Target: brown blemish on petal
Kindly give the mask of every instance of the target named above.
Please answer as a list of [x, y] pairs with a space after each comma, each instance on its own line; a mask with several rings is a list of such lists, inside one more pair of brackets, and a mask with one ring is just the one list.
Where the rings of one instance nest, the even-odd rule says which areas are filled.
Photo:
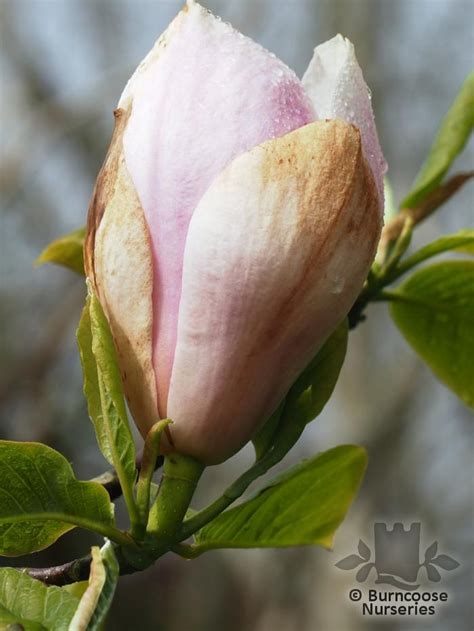
[[153, 269], [150, 239], [142, 208], [130, 176], [127, 170], [123, 154], [123, 137], [132, 109], [130, 104], [127, 109], [119, 108], [114, 111], [115, 126], [107, 155], [98, 176], [89, 208], [84, 255], [86, 273], [93, 283], [94, 290], [99, 298], [110, 325], [116, 348], [125, 394], [135, 421], [144, 431], [157, 420], [156, 387], [152, 361], [152, 328], [153, 316], [151, 299], [153, 282]]
[[[356, 243], [362, 232], [367, 240], [363, 248], [368, 262], [373, 259], [381, 228], [377, 191], [373, 176], [363, 156], [360, 133], [356, 127], [339, 121], [325, 121], [315, 125], [313, 134], [304, 136], [306, 142], [302, 142], [297, 131], [291, 134], [286, 144], [269, 143], [262, 146], [265, 152], [262, 160], [261, 173], [263, 188], [286, 178], [288, 185], [278, 187], [280, 194], [274, 206], [283, 208], [291, 203], [291, 199], [297, 200], [298, 206], [295, 213], [298, 233], [305, 232], [313, 235], [315, 246], [306, 259], [299, 278], [268, 324], [265, 335], [251, 351], [249, 355], [265, 353], [268, 347], [277, 343], [286, 336], [285, 323], [289, 323], [296, 317], [302, 301], [309, 290], [308, 283], [314, 282], [314, 269], [326, 270], [334, 252], [340, 247], [340, 242], [349, 238]], [[282, 170], [279, 166], [284, 158], [277, 158], [282, 151], [285, 155], [289, 166]]]
[[97, 178], [88, 210], [86, 237], [84, 247], [84, 262], [86, 274], [96, 287], [94, 263], [95, 237], [107, 205], [115, 189], [118, 167], [123, 145], [122, 141], [124, 132], [131, 112], [131, 106], [127, 111], [120, 108], [114, 110], [115, 124], [111, 142], [105, 159]]
[[152, 300], [153, 278], [153, 267], [150, 236], [141, 204], [122, 155], [117, 159], [115, 186], [108, 201], [95, 237], [94, 268], [97, 292], [110, 324], [117, 350], [124, 388], [135, 421], [144, 435], [157, 419], [156, 386], [152, 361], [153, 309]]
[[158, 62], [167, 45], [189, 17], [187, 4], [161, 36], [134, 73], [121, 96], [118, 109], [114, 111], [115, 125], [110, 145], [96, 182], [89, 208], [84, 253], [85, 268], [107, 316], [116, 347], [126, 396], [135, 421], [144, 436], [158, 418], [155, 378], [152, 361], [152, 341], [153, 307], [152, 303], [153, 271], [150, 236], [138, 195], [126, 166], [123, 145], [123, 138], [132, 110], [133, 97], [137, 83], [150, 67]]

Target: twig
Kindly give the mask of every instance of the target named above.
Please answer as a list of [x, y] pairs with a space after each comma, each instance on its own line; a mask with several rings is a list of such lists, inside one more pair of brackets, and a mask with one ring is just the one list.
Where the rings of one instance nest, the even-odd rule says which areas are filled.
[[404, 209], [398, 214], [383, 228], [381, 238], [379, 244], [379, 254], [383, 255], [387, 252], [391, 245], [400, 235], [403, 229], [407, 217], [411, 218], [414, 226], [419, 223], [431, 215], [435, 210], [452, 196], [470, 179], [474, 177], [474, 171], [462, 172], [453, 176], [429, 194], [423, 202], [417, 207]]
[[[420, 205], [414, 208], [404, 208], [383, 228], [378, 250], [377, 259], [382, 270], [393, 254], [392, 247], [409, 227], [410, 234], [412, 228], [428, 217], [459, 190], [467, 181], [474, 177], [474, 171], [460, 173], [453, 176], [444, 183], [440, 185], [427, 196]], [[365, 319], [364, 311], [369, 302], [371, 302], [383, 287], [394, 280], [390, 273], [378, 277], [371, 272], [365, 286], [348, 314], [349, 327], [352, 329]]]
[[54, 585], [61, 586], [87, 579], [89, 575], [91, 555], [86, 556], [61, 565], [45, 568], [22, 568], [30, 577], [39, 580], [48, 585]]
[[[48, 585], [53, 585], [62, 586], [71, 583], [88, 579], [90, 567], [91, 558], [90, 554], [61, 565], [44, 568], [22, 568], [28, 575]], [[91, 480], [100, 484], [105, 488], [109, 495], [111, 502], [122, 495], [122, 490], [117, 476], [114, 470], [110, 470]], [[120, 566], [120, 574], [122, 575], [134, 573], [138, 570], [125, 561], [121, 556], [118, 549], [116, 551]], [[164, 460], [163, 456], [158, 456], [156, 462], [155, 471], [162, 466]], [[140, 472], [143, 454], [136, 457], [136, 467]]]
[[[85, 556], [66, 563], [61, 565], [45, 568], [22, 568], [30, 577], [39, 580], [48, 585], [62, 586], [79, 581], [88, 580], [91, 561], [91, 554]], [[115, 551], [118, 558], [120, 569], [120, 575], [125, 575], [140, 571], [128, 563], [120, 553], [117, 547]]]

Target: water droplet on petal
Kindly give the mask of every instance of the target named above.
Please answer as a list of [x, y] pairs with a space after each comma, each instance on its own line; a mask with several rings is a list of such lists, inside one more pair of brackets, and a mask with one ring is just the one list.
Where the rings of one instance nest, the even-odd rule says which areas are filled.
[[343, 291], [345, 284], [345, 279], [341, 276], [333, 275], [335, 276], [330, 277], [330, 293], [333, 294], [339, 294]]

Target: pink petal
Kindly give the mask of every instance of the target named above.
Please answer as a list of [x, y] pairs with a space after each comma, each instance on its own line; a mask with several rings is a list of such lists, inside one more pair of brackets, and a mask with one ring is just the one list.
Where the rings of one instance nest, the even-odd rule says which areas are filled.
[[356, 128], [341, 121], [319, 121], [257, 147], [235, 159], [214, 182], [203, 197], [191, 221], [186, 245], [177, 343], [168, 399], [167, 415], [174, 421], [171, 431], [174, 448], [210, 464], [224, 460], [240, 448], [275, 408], [290, 386], [331, 332], [343, 319], [359, 292], [374, 256], [381, 226], [376, 186], [361, 150], [360, 134]]
[[316, 47], [313, 57], [303, 78], [303, 84], [314, 105], [320, 119], [340, 119], [353, 123], [360, 129], [364, 154], [370, 165], [376, 181], [381, 201], [383, 198], [383, 176], [387, 169], [378, 138], [372, 109], [370, 92], [364, 80], [362, 72], [355, 55], [354, 47], [349, 40], [338, 35], [332, 39]]
[[132, 98], [132, 112], [124, 137], [124, 153], [127, 166], [139, 196], [150, 229], [154, 261], [154, 363], [160, 413], [165, 409], [176, 341], [177, 317], [181, 293], [182, 261], [188, 226], [194, 209], [213, 180], [235, 156], [270, 138], [283, 135], [315, 119], [314, 111], [296, 75], [279, 60], [255, 43], [234, 30], [191, 0], [139, 68], [127, 87], [120, 105], [126, 105]]

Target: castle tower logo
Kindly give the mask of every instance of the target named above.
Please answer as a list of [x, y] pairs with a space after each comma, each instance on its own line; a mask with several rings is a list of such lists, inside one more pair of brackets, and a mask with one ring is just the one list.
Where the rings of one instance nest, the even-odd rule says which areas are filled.
[[420, 587], [418, 582], [420, 571], [423, 567], [429, 581], [438, 583], [441, 579], [439, 568], [448, 571], [453, 570], [459, 566], [458, 562], [450, 556], [443, 554], [438, 554], [438, 542], [434, 541], [424, 552], [423, 561], [420, 560], [421, 523], [417, 522], [411, 524], [409, 528], [405, 529], [402, 523], [395, 523], [390, 530], [385, 523], [378, 522], [374, 523], [374, 556], [373, 561], [371, 549], [360, 539], [358, 546], [358, 554], [352, 554], [335, 564], [341, 570], [352, 570], [359, 567], [355, 577], [358, 582], [365, 582], [373, 569], [376, 574], [375, 583], [386, 584], [405, 590], [416, 590]]

